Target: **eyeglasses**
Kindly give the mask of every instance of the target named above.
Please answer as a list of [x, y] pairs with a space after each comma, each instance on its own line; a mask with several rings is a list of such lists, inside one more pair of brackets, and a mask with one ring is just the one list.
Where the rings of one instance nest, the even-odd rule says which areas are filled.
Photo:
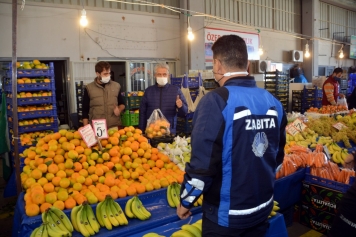
[[166, 73], [156, 73], [156, 76], [159, 77], [166, 77], [169, 75]]

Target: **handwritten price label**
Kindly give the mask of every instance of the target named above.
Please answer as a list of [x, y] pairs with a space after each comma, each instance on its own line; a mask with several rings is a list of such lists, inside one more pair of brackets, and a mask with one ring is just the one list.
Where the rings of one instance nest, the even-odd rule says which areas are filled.
[[343, 128], [347, 128], [347, 126], [340, 122], [339, 122], [335, 124], [334, 123], [333, 127], [339, 130], [342, 130]]
[[301, 120], [297, 119], [294, 121], [292, 122], [294, 123], [292, 123], [294, 127], [298, 129], [300, 131], [305, 131], [303, 130], [307, 127]]
[[97, 142], [95, 134], [90, 124], [87, 124], [87, 125], [83, 127], [78, 130], [82, 138], [87, 146], [88, 147], [90, 147], [96, 144]]
[[298, 134], [299, 133], [298, 129], [292, 124], [290, 124], [286, 126], [286, 130], [290, 135], [294, 136]]
[[93, 128], [95, 133], [97, 137], [101, 139], [105, 139], [108, 138], [108, 134], [107, 129], [106, 119], [99, 119], [97, 120], [92, 120]]

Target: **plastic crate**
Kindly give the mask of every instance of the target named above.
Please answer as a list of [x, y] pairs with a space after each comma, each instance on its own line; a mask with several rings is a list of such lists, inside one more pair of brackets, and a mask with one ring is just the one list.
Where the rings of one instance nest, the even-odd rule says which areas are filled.
[[139, 113], [135, 113], [131, 111], [126, 110], [125, 113], [121, 114], [121, 121], [123, 126], [137, 126], [139, 123]]
[[[29, 77], [50, 76], [54, 76], [54, 67], [53, 62], [50, 62], [48, 65], [48, 69], [17, 69], [17, 77]], [[6, 74], [7, 77], [11, 78], [12, 76], [12, 63], [9, 63], [7, 66], [8, 70], [9, 69]]]
[[[51, 123], [36, 124], [23, 126], [18, 126], [18, 132], [20, 133], [33, 132], [37, 131], [50, 130], [56, 132], [58, 132], [58, 122], [57, 117], [54, 117], [54, 121]], [[12, 122], [8, 122], [8, 125], [12, 130], [13, 126]]]
[[123, 92], [122, 94], [124, 101], [125, 105], [125, 109], [137, 109], [141, 106], [140, 105], [142, 99], [142, 96], [128, 96], [127, 92]]
[[306, 169], [305, 177], [305, 181], [310, 183], [325, 187], [331, 189], [339, 191], [343, 193], [347, 193], [346, 192], [351, 186], [354, 182], [355, 181], [355, 177], [350, 177], [350, 185], [334, 181], [327, 179], [322, 178], [317, 176], [314, 176], [310, 174], [310, 169], [308, 166]]
[[185, 75], [184, 77], [176, 78], [175, 78], [171, 76], [171, 84], [179, 87], [190, 88], [198, 88], [201, 84], [202, 86], [202, 80], [200, 74], [196, 77], [189, 77]]
[[216, 84], [215, 80], [205, 80], [203, 83], [203, 87], [206, 89], [213, 89], [218, 87], [217, 82]]
[[177, 133], [191, 133], [192, 131], [192, 120], [185, 118], [178, 117], [177, 120]]
[[[39, 104], [55, 104], [56, 102], [56, 97], [52, 92], [52, 96], [33, 97], [25, 98], [18, 98], [17, 100], [18, 106], [32, 105]], [[6, 99], [8, 104], [12, 104], [12, 98], [7, 97]]]
[[286, 227], [289, 227], [293, 225], [294, 210], [294, 208], [295, 210], [294, 205], [289, 207], [284, 210], [278, 211], [282, 214], [283, 214], [284, 219]]
[[170, 135], [164, 135], [166, 136], [156, 137], [149, 139], [149, 142], [151, 146], [156, 148], [157, 147], [159, 143], [173, 143], [174, 139], [174, 136]]
[[311, 89], [307, 89], [304, 85], [303, 94], [303, 98], [322, 98], [323, 94], [322, 89], [318, 89], [315, 85], [315, 88]]
[[347, 89], [348, 85], [348, 80], [344, 79], [341, 79], [340, 82], [340, 89]]
[[[49, 110], [39, 110], [23, 112], [18, 112], [18, 119], [28, 119], [33, 118], [46, 117], [50, 117], [57, 116], [57, 110], [55, 106], [53, 109]], [[8, 110], [7, 112], [8, 116], [12, 117], [13, 113], [11, 110]]]
[[[46, 91], [55, 90], [55, 85], [54, 80], [51, 80], [51, 82], [45, 83], [32, 83], [18, 84], [17, 86], [17, 90], [18, 92], [31, 91]], [[5, 91], [8, 92], [12, 92], [12, 84], [7, 84], [5, 87]]]
[[322, 102], [321, 100], [319, 101], [303, 101], [302, 103], [302, 107], [304, 108], [308, 108], [312, 107], [321, 108], [322, 106]]

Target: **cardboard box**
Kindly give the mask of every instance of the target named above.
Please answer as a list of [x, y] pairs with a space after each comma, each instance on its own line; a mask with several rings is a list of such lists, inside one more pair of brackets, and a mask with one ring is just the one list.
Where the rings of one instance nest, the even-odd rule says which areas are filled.
[[321, 233], [326, 234], [330, 229], [335, 217], [336, 216], [327, 212], [319, 211], [309, 206], [305, 205], [301, 205], [300, 216], [300, 224], [304, 225], [317, 231]]
[[301, 204], [312, 207], [316, 210], [320, 211], [327, 212], [334, 215], [337, 213], [337, 208], [343, 196], [343, 193], [335, 190], [330, 189], [303, 181], [301, 195]]

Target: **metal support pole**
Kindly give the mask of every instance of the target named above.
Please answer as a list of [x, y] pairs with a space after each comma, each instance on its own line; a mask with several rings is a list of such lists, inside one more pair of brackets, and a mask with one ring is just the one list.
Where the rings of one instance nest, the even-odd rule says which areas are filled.
[[12, 124], [13, 122], [13, 126], [14, 150], [15, 171], [16, 177], [16, 183], [17, 193], [20, 194], [21, 192], [20, 165], [18, 145], [19, 138], [18, 129], [18, 125], [17, 102], [17, 65], [16, 67], [17, 59], [17, 4], [17, 0], [12, 0], [12, 101], [13, 119]]

